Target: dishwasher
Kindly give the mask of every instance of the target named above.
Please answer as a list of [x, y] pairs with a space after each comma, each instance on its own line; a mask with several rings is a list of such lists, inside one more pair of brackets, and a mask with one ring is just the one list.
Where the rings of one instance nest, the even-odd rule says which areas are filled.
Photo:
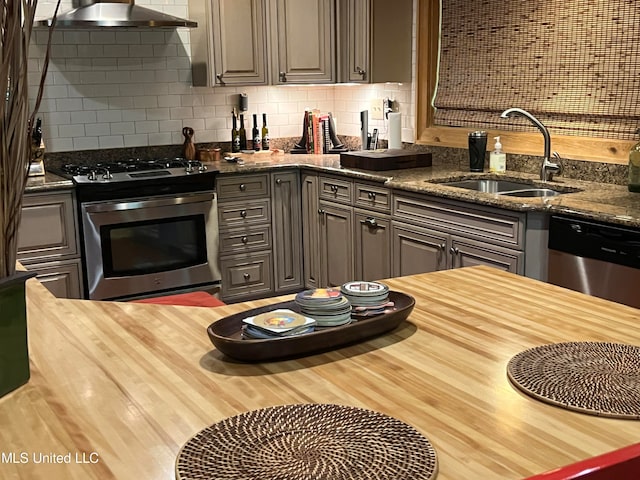
[[640, 283], [640, 230], [636, 229], [554, 215], [550, 217], [548, 248], [548, 282], [557, 285], [598, 297], [635, 307], [640, 309], [640, 298], [638, 294]]

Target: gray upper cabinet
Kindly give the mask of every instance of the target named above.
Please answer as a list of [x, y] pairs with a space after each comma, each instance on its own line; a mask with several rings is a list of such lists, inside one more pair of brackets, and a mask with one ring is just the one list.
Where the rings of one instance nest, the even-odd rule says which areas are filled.
[[189, 0], [190, 15], [194, 18], [203, 19], [198, 28], [190, 30], [191, 40], [193, 86], [253, 85], [264, 85], [268, 84], [267, 71], [267, 57], [268, 41], [266, 33], [267, 7], [264, 0]]
[[328, 83], [335, 82], [335, 13], [335, 0], [270, 0], [272, 33], [271, 45], [272, 49], [272, 84], [283, 84]]
[[338, 82], [362, 83], [411, 82], [412, 54], [413, 0], [337, 0], [339, 30], [338, 35]]

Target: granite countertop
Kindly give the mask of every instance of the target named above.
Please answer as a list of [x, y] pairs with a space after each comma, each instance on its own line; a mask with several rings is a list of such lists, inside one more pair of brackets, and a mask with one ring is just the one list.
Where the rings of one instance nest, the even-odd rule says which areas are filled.
[[[219, 170], [220, 174], [245, 173], [254, 173], [282, 168], [298, 168], [345, 176], [355, 179], [376, 182], [391, 189], [426, 194], [447, 199], [458, 200], [519, 211], [546, 211], [553, 213], [566, 214], [589, 220], [595, 220], [629, 226], [640, 227], [640, 194], [630, 193], [625, 185], [583, 181], [558, 176], [546, 184], [550, 188], [571, 187], [581, 191], [544, 198], [518, 198], [441, 185], [441, 182], [460, 180], [464, 178], [486, 178], [524, 180], [542, 187], [538, 175], [512, 171], [502, 175], [462, 171], [458, 167], [445, 165], [401, 170], [369, 171], [340, 167], [340, 155], [297, 155], [266, 151], [253, 154], [236, 155], [243, 160], [239, 163], [223, 161], [209, 163], [209, 168]], [[72, 182], [48, 172], [44, 177], [29, 178], [26, 191], [30, 193], [73, 188]]]

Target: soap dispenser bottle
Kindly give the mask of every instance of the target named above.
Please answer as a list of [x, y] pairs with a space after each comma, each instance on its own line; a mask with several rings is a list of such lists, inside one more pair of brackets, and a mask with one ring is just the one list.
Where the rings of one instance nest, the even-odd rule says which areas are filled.
[[494, 137], [495, 141], [495, 145], [493, 150], [490, 154], [489, 171], [492, 173], [504, 173], [506, 170], [506, 154], [502, 150], [502, 145], [500, 142], [500, 136], [496, 136], [498, 137]]

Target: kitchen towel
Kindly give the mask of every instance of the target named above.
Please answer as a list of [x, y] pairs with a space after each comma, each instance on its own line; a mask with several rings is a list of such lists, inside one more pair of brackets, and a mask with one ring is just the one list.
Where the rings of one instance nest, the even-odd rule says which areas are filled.
[[402, 148], [401, 131], [401, 113], [388, 113], [389, 127], [389, 132], [388, 149], [398, 149]]

